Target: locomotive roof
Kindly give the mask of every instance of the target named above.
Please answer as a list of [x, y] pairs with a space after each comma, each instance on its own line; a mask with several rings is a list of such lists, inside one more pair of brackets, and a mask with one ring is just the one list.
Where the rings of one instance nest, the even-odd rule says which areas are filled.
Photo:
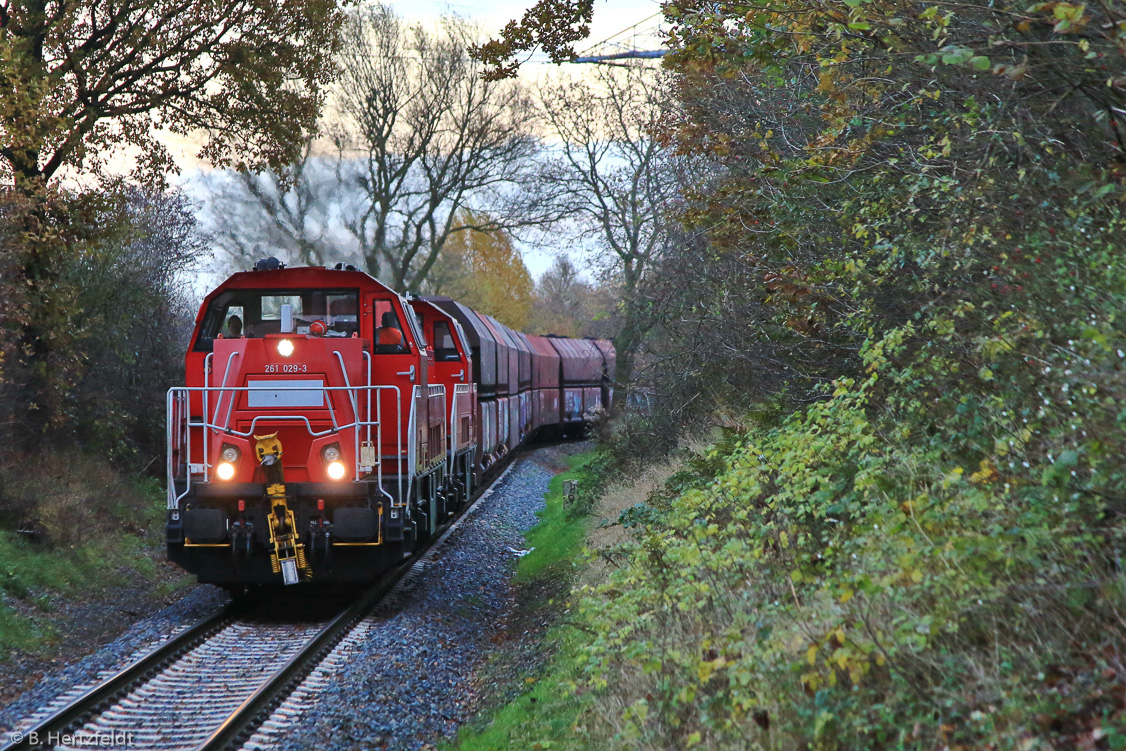
[[259, 271], [246, 271], [236, 272], [209, 292], [204, 299], [200, 312], [200, 316], [216, 296], [233, 289], [338, 289], [343, 287], [385, 291], [394, 296], [399, 296], [393, 289], [365, 272], [357, 270], [340, 270], [321, 267], [288, 267], [283, 269]]

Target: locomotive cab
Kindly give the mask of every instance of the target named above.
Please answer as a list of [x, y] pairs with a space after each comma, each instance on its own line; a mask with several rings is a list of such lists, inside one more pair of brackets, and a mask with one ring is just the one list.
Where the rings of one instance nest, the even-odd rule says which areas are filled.
[[362, 272], [319, 269], [279, 269], [235, 274], [204, 300], [186, 362], [186, 387], [169, 390], [168, 497], [167, 541], [170, 558], [209, 583], [293, 583], [302, 579], [365, 580], [411, 551], [417, 537], [434, 531], [440, 511], [431, 500], [444, 477], [446, 432], [430, 430], [430, 413], [445, 425], [444, 390], [428, 384], [432, 356], [411, 306], [394, 292]]

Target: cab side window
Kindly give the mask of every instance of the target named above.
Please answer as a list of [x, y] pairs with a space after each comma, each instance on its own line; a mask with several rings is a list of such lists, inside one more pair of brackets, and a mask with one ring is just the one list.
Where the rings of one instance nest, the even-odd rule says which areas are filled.
[[239, 338], [248, 334], [247, 325], [256, 315], [257, 308], [251, 303], [255, 301], [238, 297], [232, 292], [228, 292], [211, 303], [207, 310], [193, 349], [197, 352], [212, 352], [215, 339]]
[[397, 315], [391, 302], [387, 300], [377, 300], [374, 304], [374, 310], [376, 327], [373, 334], [374, 354], [399, 354], [407, 352], [406, 339], [403, 333], [402, 324]]
[[451, 332], [448, 323], [444, 321], [436, 321], [434, 324], [434, 345], [435, 359], [438, 361], [459, 361], [460, 357]]

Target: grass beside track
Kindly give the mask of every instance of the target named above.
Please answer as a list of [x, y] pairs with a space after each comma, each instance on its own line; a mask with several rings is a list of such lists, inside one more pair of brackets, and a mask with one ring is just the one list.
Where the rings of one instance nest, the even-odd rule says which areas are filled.
[[[541, 640], [543, 652], [549, 656], [549, 662], [540, 675], [524, 677], [522, 693], [495, 710], [484, 722], [463, 729], [456, 741], [443, 747], [460, 751], [498, 751], [502, 749], [580, 748], [568, 745], [572, 728], [581, 709], [581, 699], [573, 693], [577, 667], [574, 657], [583, 641], [577, 631], [563, 622], [550, 627]], [[523, 609], [545, 613], [544, 621], [565, 607], [556, 598], [562, 589], [564, 595], [575, 574], [575, 563], [583, 553], [589, 517], [574, 518], [565, 506], [562, 488], [565, 480], [581, 478], [583, 468], [594, 459], [594, 451], [567, 457], [568, 470], [555, 476], [551, 481], [539, 523], [526, 533], [526, 547], [536, 549], [520, 560], [515, 579]], [[544, 738], [560, 739], [545, 743]]]
[[586, 518], [575, 519], [565, 506], [563, 487], [565, 481], [579, 479], [585, 466], [592, 461], [595, 454], [591, 451], [565, 458], [569, 469], [555, 476], [550, 482], [545, 501], [545, 508], [538, 514], [540, 521], [525, 534], [527, 549], [536, 548], [520, 560], [516, 574], [516, 583], [527, 583], [545, 576], [568, 576], [574, 562], [583, 547], [588, 522]]
[[[121, 612], [142, 607], [144, 600], [159, 600], [191, 581], [163, 562], [163, 524], [164, 494], [157, 480], [123, 478], [92, 457], [68, 456], [35, 463], [39, 471], [30, 474], [23, 463], [0, 466], [0, 532], [0, 661], [21, 655], [52, 656], [74, 631], [95, 633], [125, 626], [120, 613], [95, 613], [109, 598]], [[34, 536], [17, 530], [35, 531]]]

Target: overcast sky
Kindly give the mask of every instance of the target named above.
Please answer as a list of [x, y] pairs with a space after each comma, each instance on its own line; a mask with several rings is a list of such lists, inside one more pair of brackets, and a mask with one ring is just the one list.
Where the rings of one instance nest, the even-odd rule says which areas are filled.
[[[659, 0], [596, 0], [590, 38], [574, 45], [580, 54], [610, 38], [623, 48], [659, 49], [661, 44], [655, 34], [661, 20]], [[510, 21], [519, 19], [536, 0], [465, 0], [461, 2], [445, 2], [438, 0], [389, 0], [397, 13], [409, 21], [433, 21], [444, 15], [453, 13], [479, 22], [486, 32], [495, 33]], [[184, 171], [180, 177], [189, 184], [200, 169], [207, 170], [207, 166], [194, 159], [199, 147], [197, 140], [163, 132], [161, 136]], [[538, 52], [522, 67], [521, 77], [533, 81], [543, 76], [555, 73], [578, 75], [588, 66], [567, 64], [554, 66], [543, 53]], [[534, 250], [525, 246], [521, 248], [526, 264], [534, 277], [540, 276], [551, 264], [558, 249]], [[582, 253], [575, 253], [572, 259], [583, 268]], [[638, 23], [640, 28], [630, 30]]]
[[[452, 12], [481, 22], [487, 30], [496, 32], [510, 21], [521, 18], [525, 11], [534, 4], [534, 0], [466, 0], [462, 2], [442, 2], [438, 0], [392, 0], [388, 3], [404, 18], [421, 20], [433, 18]], [[579, 42], [575, 50], [580, 51], [658, 13], [661, 3], [657, 0], [595, 0], [591, 37], [589, 42]], [[538, 54], [533, 57], [533, 65], [540, 68], [547, 62], [544, 55]], [[660, 17], [652, 19], [651, 23], [658, 21]]]

